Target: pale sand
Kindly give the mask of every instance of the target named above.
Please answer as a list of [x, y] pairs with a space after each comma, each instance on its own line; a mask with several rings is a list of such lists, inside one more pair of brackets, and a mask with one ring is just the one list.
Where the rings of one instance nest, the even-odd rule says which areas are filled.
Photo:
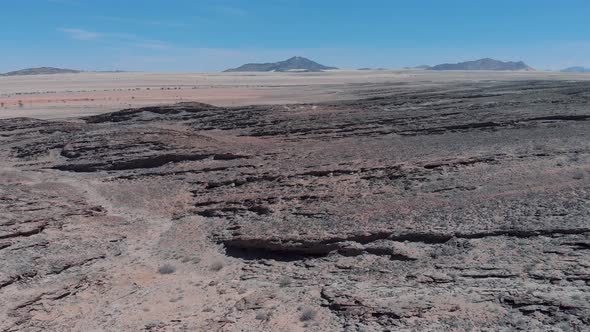
[[347, 71], [342, 70], [319, 73], [93, 73], [0, 77], [0, 118], [27, 117], [54, 119], [96, 114], [134, 107], [165, 104], [187, 101], [195, 101], [221, 106], [234, 106], [260, 104], [314, 103], [328, 101], [359, 98], [358, 92], [371, 88], [371, 84], [391, 85], [424, 86], [448, 82], [494, 80], [589, 80], [590, 75], [552, 72], [463, 72], [401, 71]]

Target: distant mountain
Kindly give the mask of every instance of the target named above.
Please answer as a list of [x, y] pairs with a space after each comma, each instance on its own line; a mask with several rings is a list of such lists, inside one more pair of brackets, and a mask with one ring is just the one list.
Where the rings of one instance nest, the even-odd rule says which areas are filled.
[[386, 68], [380, 68], [382, 67], [376, 68], [372, 68], [367, 67], [363, 68], [360, 68], [356, 70], [363, 71], [384, 71], [389, 69]]
[[431, 66], [427, 65], [418, 65], [420, 66], [410, 67], [405, 67], [405, 69], [420, 70], [427, 70], [432, 68]]
[[38, 75], [53, 74], [74, 73], [78, 73], [82, 72], [78, 70], [67, 69], [48, 67], [41, 67], [37, 68], [29, 68], [16, 71], [9, 72], [1, 75], [5, 76], [9, 76], [30, 75]]
[[578, 73], [590, 73], [590, 68], [578, 67], [571, 67], [561, 70], [561, 72]]
[[296, 56], [284, 61], [273, 63], [252, 63], [243, 65], [239, 67], [226, 70], [223, 72], [270, 72], [307, 71], [315, 72], [324, 70], [337, 69], [337, 68], [322, 65], [303, 57]]
[[517, 62], [505, 62], [488, 58], [478, 60], [463, 62], [455, 64], [442, 64], [431, 67], [429, 70], [482, 70], [507, 71], [534, 71], [534, 69], [530, 67], [521, 61]]

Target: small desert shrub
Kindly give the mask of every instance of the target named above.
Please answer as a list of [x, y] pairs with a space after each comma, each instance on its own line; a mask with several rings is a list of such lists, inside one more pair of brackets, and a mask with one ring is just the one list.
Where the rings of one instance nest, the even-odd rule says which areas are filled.
[[180, 297], [173, 298], [168, 301], [172, 303], [173, 303], [183, 300], [183, 297], [182, 296], [178, 296]]
[[287, 287], [291, 285], [291, 279], [287, 277], [282, 277], [279, 281], [279, 286], [283, 288]]
[[216, 261], [211, 265], [210, 270], [215, 272], [220, 271], [222, 268], [223, 270], [224, 265], [222, 261]]
[[580, 180], [584, 178], [584, 173], [580, 171], [573, 173], [573, 179], [578, 180]]
[[300, 321], [304, 322], [313, 320], [316, 318], [317, 314], [317, 313], [314, 309], [310, 308], [304, 308], [302, 312], [300, 317]]
[[165, 324], [159, 321], [153, 321], [155, 322], [150, 322], [146, 324], [144, 329], [148, 331], [155, 330], [163, 327], [164, 325]]
[[161, 266], [160, 266], [158, 270], [159, 273], [162, 274], [171, 274], [175, 272], [176, 270], [176, 268], [170, 264], [165, 264]]
[[255, 319], [259, 320], [263, 320], [266, 321], [270, 319], [270, 314], [267, 312], [260, 312], [256, 315]]

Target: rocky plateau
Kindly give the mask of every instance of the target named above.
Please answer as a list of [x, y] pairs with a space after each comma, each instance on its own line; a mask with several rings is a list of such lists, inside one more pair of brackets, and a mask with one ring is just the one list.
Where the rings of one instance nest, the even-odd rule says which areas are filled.
[[139, 108], [75, 119], [46, 121], [27, 118], [0, 119], [0, 331], [537, 331], [588, 331], [590, 318], [590, 82], [556, 81], [481, 81], [407, 87], [400, 83], [359, 87], [356, 100], [309, 104], [235, 107], [217, 107], [197, 102]]

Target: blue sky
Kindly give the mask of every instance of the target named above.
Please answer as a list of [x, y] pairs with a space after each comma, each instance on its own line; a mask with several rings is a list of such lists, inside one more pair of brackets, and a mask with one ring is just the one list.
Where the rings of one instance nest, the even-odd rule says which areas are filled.
[[488, 57], [504, 60], [522, 60], [539, 69], [558, 69], [575, 65], [590, 66], [590, 0], [362, 0], [70, 0], [3, 0], [0, 21], [0, 72], [35, 66], [53, 66], [92, 70], [191, 71], [216, 71], [250, 62], [278, 61], [294, 55], [305, 56], [324, 64], [347, 68], [372, 67], [399, 67], [460, 61]]

